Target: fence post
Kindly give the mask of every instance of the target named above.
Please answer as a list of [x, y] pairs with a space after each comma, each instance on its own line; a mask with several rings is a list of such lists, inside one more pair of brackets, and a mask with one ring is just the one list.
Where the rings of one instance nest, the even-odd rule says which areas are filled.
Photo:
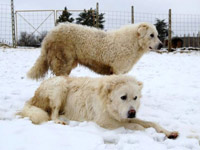
[[196, 40], [195, 33], [193, 33], [193, 47], [196, 47]]
[[131, 23], [134, 24], [134, 6], [131, 6]]
[[186, 35], [184, 33], [184, 42], [183, 47], [186, 47]]
[[18, 39], [18, 24], [17, 19], [18, 21], [17, 16], [17, 11], [15, 11], [15, 20], [16, 18], [15, 22], [16, 26], [15, 30], [16, 32], [15, 33], [16, 41], [16, 45], [17, 47]]
[[[95, 14], [95, 10], [92, 9], [92, 14], [93, 22], [93, 26], [96, 27], [95, 18], [96, 20]], [[89, 10], [88, 9], [88, 11], [89, 11]]]
[[54, 26], [58, 25], [57, 24], [57, 10], [54, 10]]
[[188, 34], [188, 46], [189, 48], [191, 44], [190, 39], [190, 34]]
[[169, 9], [169, 21], [168, 34], [168, 51], [170, 52], [172, 47], [171, 34], [171, 9]]
[[16, 42], [15, 29], [15, 22], [14, 9], [14, 4], [13, 0], [11, 0], [11, 15], [12, 29], [12, 39], [13, 47], [16, 48]]
[[99, 28], [99, 3], [97, 1], [96, 6], [96, 27]]

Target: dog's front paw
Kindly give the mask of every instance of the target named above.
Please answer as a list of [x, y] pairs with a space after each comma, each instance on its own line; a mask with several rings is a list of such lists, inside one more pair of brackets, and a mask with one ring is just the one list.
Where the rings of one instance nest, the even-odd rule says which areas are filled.
[[57, 124], [67, 125], [67, 123], [61, 120], [55, 120], [53, 121]]
[[178, 137], [179, 133], [175, 131], [176, 132], [171, 132], [168, 136], [169, 139], [176, 139]]

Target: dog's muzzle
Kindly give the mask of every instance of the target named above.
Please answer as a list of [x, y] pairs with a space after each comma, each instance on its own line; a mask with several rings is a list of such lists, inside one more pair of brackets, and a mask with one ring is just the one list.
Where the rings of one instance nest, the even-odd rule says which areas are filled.
[[132, 109], [128, 111], [128, 113], [127, 117], [130, 118], [135, 118], [136, 116], [136, 111], [133, 109]]

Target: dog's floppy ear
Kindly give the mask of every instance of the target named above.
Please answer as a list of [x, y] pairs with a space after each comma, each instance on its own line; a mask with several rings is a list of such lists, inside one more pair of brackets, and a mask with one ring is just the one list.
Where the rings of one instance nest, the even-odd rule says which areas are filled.
[[146, 33], [149, 27], [145, 24], [143, 23], [139, 25], [137, 31], [137, 35], [140, 37], [144, 37], [144, 36]]
[[109, 95], [111, 93], [112, 87], [109, 83], [104, 83], [100, 85], [99, 90], [99, 94], [104, 97]]

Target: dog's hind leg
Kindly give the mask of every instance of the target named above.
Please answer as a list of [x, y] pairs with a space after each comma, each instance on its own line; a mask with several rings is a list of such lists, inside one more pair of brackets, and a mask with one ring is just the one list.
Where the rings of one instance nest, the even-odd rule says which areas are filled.
[[27, 102], [24, 107], [22, 111], [16, 114], [19, 115], [22, 117], [29, 117], [31, 121], [35, 124], [39, 124], [47, 121], [50, 119], [48, 113], [42, 109], [38, 107], [32, 105]]
[[54, 58], [52, 61], [52, 65], [51, 63], [50, 68], [56, 76], [65, 75], [69, 75], [72, 69], [76, 66], [78, 65], [76, 64], [75, 60], [71, 59], [65, 60], [61, 60], [58, 58]]
[[[56, 76], [65, 75], [69, 75], [72, 69], [76, 67], [77, 66], [77, 62], [74, 56], [72, 56], [72, 54], [65, 55], [67, 54], [65, 53], [63, 53], [62, 48], [61, 50], [56, 52], [57, 53], [52, 52], [52, 51], [48, 53], [49, 58], [48, 61], [50, 68]], [[52, 53], [54, 54], [51, 54]]]

